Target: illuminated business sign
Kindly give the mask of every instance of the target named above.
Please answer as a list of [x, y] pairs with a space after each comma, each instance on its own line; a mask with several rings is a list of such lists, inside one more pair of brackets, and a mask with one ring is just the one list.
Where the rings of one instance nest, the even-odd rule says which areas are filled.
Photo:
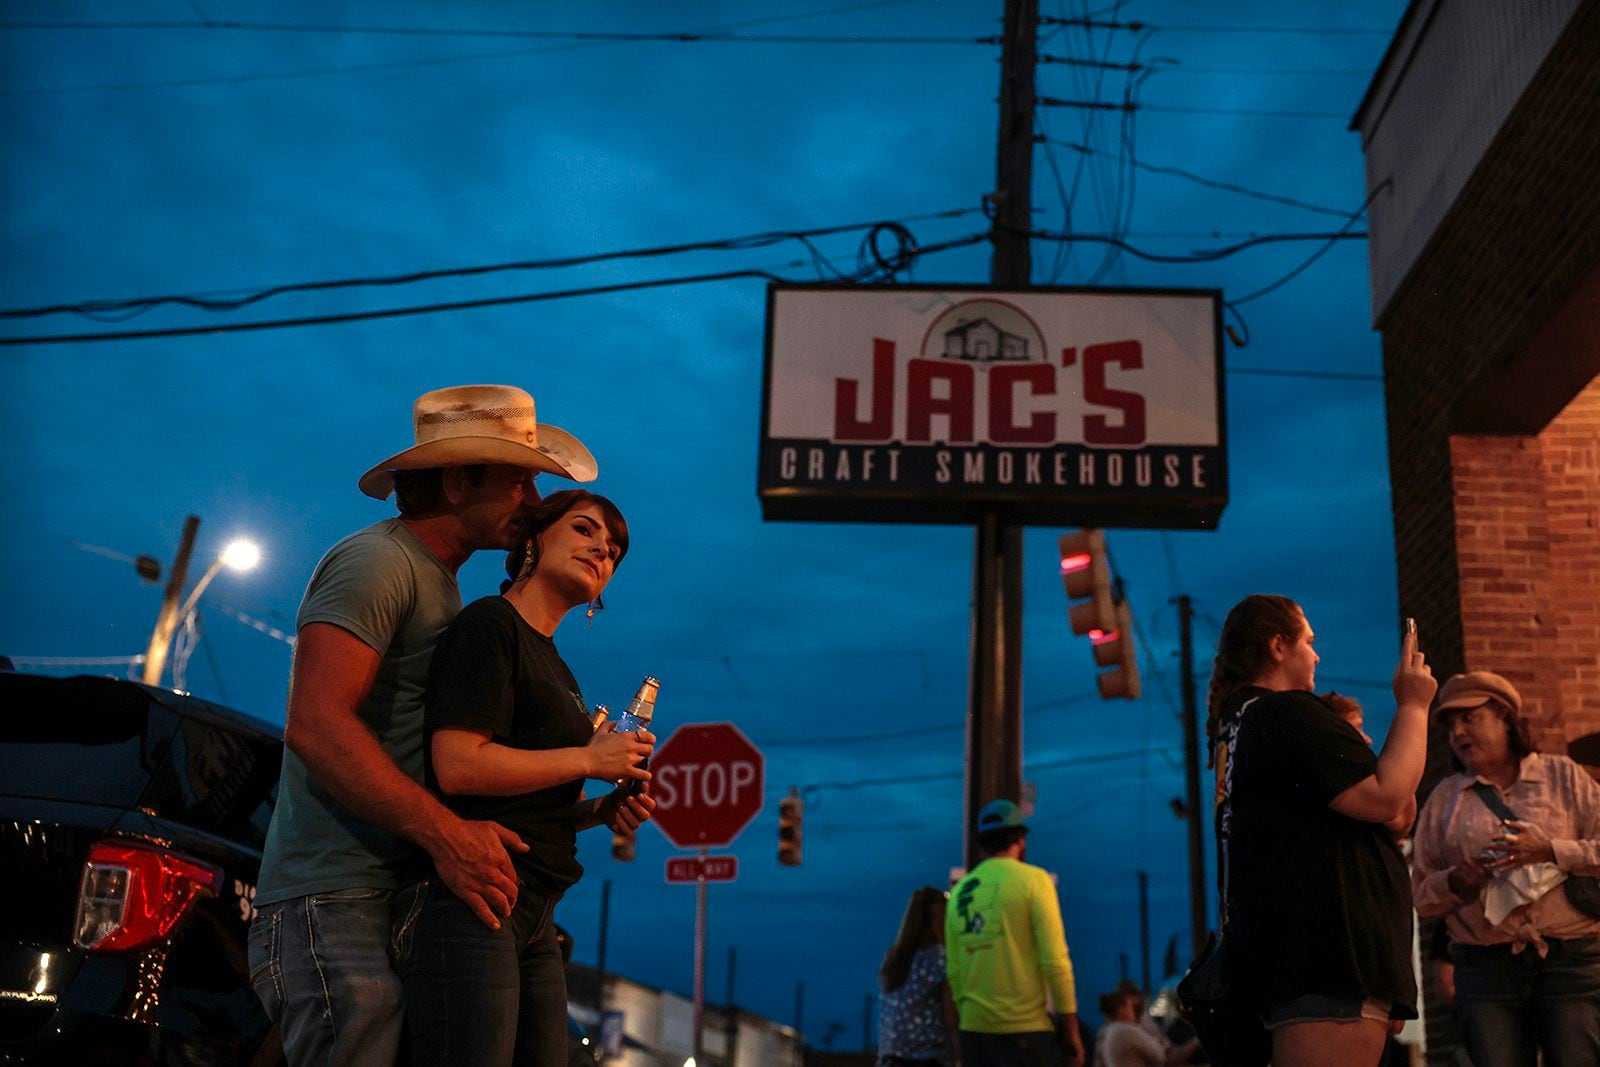
[[969, 522], [982, 510], [1000, 507], [1012, 521], [1060, 525], [1197, 528], [1214, 526], [1227, 499], [1219, 293], [1213, 290], [1045, 289], [1006, 291], [983, 287], [877, 287], [775, 284], [769, 288], [758, 490], [765, 518], [787, 520]]

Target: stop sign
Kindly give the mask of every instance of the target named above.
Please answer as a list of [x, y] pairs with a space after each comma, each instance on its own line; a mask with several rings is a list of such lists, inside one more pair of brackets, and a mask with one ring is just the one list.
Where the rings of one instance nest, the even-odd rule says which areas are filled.
[[656, 802], [654, 821], [670, 841], [681, 848], [719, 848], [731, 842], [763, 807], [764, 761], [760, 751], [731, 723], [684, 724], [656, 749], [649, 767], [652, 774], [651, 792]]

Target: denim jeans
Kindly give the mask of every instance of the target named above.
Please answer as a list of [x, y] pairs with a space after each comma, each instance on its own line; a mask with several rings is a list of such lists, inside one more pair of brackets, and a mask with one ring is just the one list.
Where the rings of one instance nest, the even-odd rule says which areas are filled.
[[260, 908], [248, 931], [248, 949], [251, 983], [268, 1016], [279, 1025], [288, 1065], [393, 1067], [400, 1044], [403, 1021], [402, 986], [390, 960], [391, 890], [361, 887], [290, 899]]
[[1513, 956], [1508, 946], [1452, 945], [1457, 995], [1455, 1009], [1475, 1067], [1534, 1067], [1538, 1051], [1543, 1050], [1545, 1067], [1590, 1067], [1600, 1062], [1600, 937], [1549, 941], [1549, 955], [1542, 960], [1531, 947]]
[[412, 1061], [417, 1064], [470, 1064], [480, 1067], [567, 1067], [567, 1008], [564, 964], [553, 919], [555, 900], [521, 886], [516, 907], [498, 930], [491, 930], [462, 902], [439, 883], [423, 882], [418, 888], [414, 922], [397, 927], [396, 945], [407, 996], [407, 1032]]

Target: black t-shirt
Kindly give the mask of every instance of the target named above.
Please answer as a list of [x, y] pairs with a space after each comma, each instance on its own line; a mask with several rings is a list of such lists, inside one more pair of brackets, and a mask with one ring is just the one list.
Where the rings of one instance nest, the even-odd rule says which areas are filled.
[[1398, 844], [1382, 825], [1349, 818], [1327, 807], [1338, 794], [1377, 772], [1377, 758], [1354, 727], [1309, 691], [1274, 692], [1250, 687], [1232, 696], [1224, 706], [1224, 805], [1219, 814], [1219, 836], [1228, 866], [1227, 944], [1236, 979], [1262, 1006], [1308, 994], [1390, 1001], [1394, 1018], [1416, 1018], [1416, 986], [1411, 957], [1413, 916], [1407, 868]]
[[[425, 716], [426, 786], [439, 794], [431, 760], [431, 734], [438, 729], [456, 727], [489, 732], [495, 743], [522, 750], [544, 750], [587, 745], [593, 729], [579, 687], [551, 639], [532, 629], [508, 601], [498, 596], [479, 599], [462, 610], [440, 639], [433, 657]], [[511, 853], [521, 881], [539, 892], [558, 897], [584, 873], [576, 857], [576, 809], [584, 783], [579, 780], [528, 793], [510, 796], [440, 795], [446, 806], [464, 818], [494, 820], [519, 834], [530, 847], [528, 853]]]

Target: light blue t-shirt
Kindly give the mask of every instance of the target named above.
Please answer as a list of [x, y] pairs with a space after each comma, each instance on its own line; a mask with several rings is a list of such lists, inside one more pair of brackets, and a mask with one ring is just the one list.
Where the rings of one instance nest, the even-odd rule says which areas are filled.
[[[397, 517], [372, 525], [338, 542], [319, 563], [310, 581], [297, 618], [297, 629], [316, 622], [338, 625], [382, 655], [372, 689], [357, 712], [401, 770], [420, 783], [423, 769], [423, 704], [431, 659], [438, 637], [462, 607], [455, 576]], [[398, 888], [415, 859], [416, 846], [349, 813], [310, 775], [302, 760], [285, 748], [275, 811], [266, 838], [256, 901], [258, 906], [298, 897], [352, 888]]]

